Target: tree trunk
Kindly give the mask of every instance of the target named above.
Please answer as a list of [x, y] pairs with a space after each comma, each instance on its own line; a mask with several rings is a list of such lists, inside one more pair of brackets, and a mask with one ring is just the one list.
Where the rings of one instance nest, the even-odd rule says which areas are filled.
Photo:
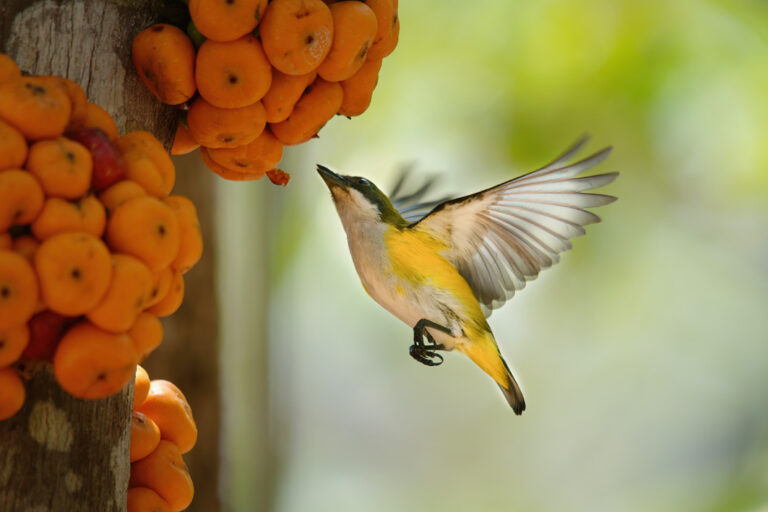
[[[41, 370], [27, 384], [27, 399], [21, 411], [13, 417], [0, 423], [0, 508], [3, 512], [30, 511], [124, 511], [130, 467], [128, 453], [133, 389], [131, 385], [112, 397], [96, 401], [84, 401], [73, 398], [59, 388], [49, 370]], [[115, 120], [121, 132], [141, 128], [151, 132], [169, 146], [176, 115], [153, 98], [133, 72], [130, 56], [131, 40], [137, 32], [157, 19], [150, 6], [158, 3], [151, 0], [1, 0], [0, 5], [0, 50], [13, 58], [22, 70], [31, 74], [52, 74], [68, 77], [81, 85], [91, 101], [105, 108]]]

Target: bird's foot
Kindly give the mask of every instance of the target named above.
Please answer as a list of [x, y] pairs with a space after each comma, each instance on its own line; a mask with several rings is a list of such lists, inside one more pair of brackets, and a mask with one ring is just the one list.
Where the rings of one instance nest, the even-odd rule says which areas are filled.
[[[426, 329], [426, 327], [431, 327], [446, 333], [451, 334], [449, 329], [436, 323], [426, 319], [421, 319], [414, 328], [414, 342], [409, 348], [409, 355], [422, 364], [429, 366], [437, 366], [443, 363], [443, 357], [435, 351], [438, 350], [444, 350], [445, 348], [442, 344], [438, 344], [430, 333]], [[429, 343], [424, 343], [425, 336]]]

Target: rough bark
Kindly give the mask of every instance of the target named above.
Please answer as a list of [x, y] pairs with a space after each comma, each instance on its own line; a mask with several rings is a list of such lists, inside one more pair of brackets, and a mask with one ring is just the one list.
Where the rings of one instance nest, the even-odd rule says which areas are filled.
[[[27, 399], [22, 410], [12, 418], [0, 423], [0, 508], [3, 512], [30, 511], [124, 511], [130, 466], [128, 455], [132, 386], [127, 386], [121, 393], [100, 401], [84, 401], [73, 398], [59, 388], [49, 372], [44, 370], [37, 373], [27, 384]], [[130, 41], [137, 31], [156, 20], [152, 0], [85, 0], [59, 1], [1, 0], [0, 5], [0, 50], [14, 58], [22, 70], [32, 74], [53, 74], [68, 77], [81, 85], [92, 101], [102, 106], [113, 116], [121, 132], [139, 128], [151, 131], [166, 144], [170, 143], [176, 114], [153, 99], [132, 71], [130, 59]]]
[[181, 389], [190, 403], [200, 433], [194, 449], [184, 456], [196, 487], [195, 498], [188, 511], [217, 512], [220, 508], [218, 494], [220, 401], [219, 397], [217, 308], [214, 285], [214, 248], [216, 243], [213, 226], [213, 196], [215, 175], [203, 167], [198, 153], [174, 158], [177, 170], [177, 179], [174, 193], [188, 197], [195, 203], [205, 243], [203, 256], [198, 264], [185, 275], [185, 298], [178, 312], [163, 319], [164, 342], [143, 364], [151, 377], [171, 380]]

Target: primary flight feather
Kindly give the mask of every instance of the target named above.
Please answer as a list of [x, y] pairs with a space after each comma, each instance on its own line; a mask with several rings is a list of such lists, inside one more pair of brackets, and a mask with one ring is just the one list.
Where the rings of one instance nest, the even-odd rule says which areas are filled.
[[[610, 147], [573, 164], [567, 164], [586, 141], [585, 137], [554, 161], [540, 169], [474, 194], [437, 203], [419, 202], [429, 185], [408, 196], [398, 196], [400, 182], [391, 200], [366, 178], [339, 175], [322, 166], [317, 168], [329, 188], [346, 233], [353, 262], [365, 289], [373, 299], [413, 329], [415, 339], [409, 351], [416, 360], [428, 365], [440, 364], [442, 357], [435, 351], [455, 349], [465, 354], [495, 380], [517, 415], [526, 408], [520, 388], [501, 355], [486, 318], [543, 270], [557, 262], [561, 253], [571, 248], [570, 239], [585, 234], [584, 225], [601, 221], [599, 217], [586, 209], [607, 204], [615, 200], [613, 196], [585, 192], [611, 183], [619, 173], [608, 173], [582, 177], [582, 173], [602, 162], [610, 153]], [[422, 217], [426, 207], [434, 208]]]

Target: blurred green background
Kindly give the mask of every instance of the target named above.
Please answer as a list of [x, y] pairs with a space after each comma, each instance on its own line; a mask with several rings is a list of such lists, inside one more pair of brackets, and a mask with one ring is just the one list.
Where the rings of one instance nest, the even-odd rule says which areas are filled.
[[[216, 256], [221, 329], [222, 415], [222, 464], [220, 490], [228, 510], [301, 511], [768, 511], [768, 24], [766, 1], [491, 1], [422, 0], [400, 2], [401, 44], [384, 63], [370, 110], [357, 119], [334, 118], [315, 141], [287, 149], [281, 167], [292, 173], [291, 185], [281, 190], [267, 183], [216, 183]], [[373, 302], [359, 284], [332, 201], [313, 166], [320, 162], [342, 173], [363, 175], [389, 190], [402, 163], [413, 162], [420, 173], [443, 175], [438, 193], [470, 194], [550, 161], [585, 131], [592, 134], [588, 152], [614, 144], [614, 153], [599, 169], [622, 174], [606, 191], [621, 198], [596, 212], [604, 218], [561, 259], [489, 320], [527, 398], [528, 411], [516, 418], [491, 380], [459, 354], [448, 354], [442, 367], [426, 368], [407, 356], [412, 331]]]

